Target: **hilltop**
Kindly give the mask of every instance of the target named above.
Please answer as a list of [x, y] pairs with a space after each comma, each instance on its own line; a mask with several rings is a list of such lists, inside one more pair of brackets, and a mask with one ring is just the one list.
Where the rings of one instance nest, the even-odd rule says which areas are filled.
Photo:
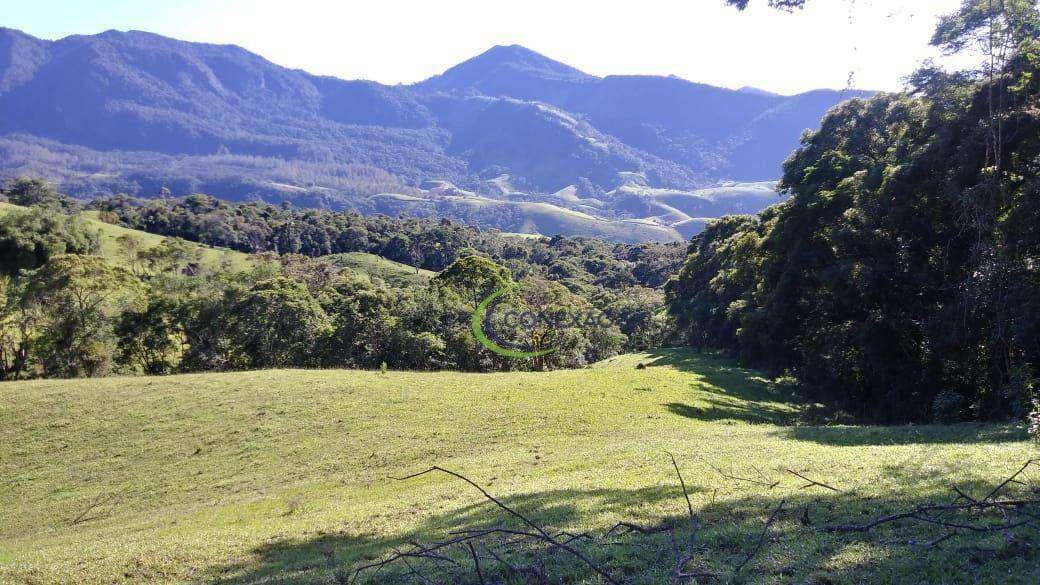
[[[137, 242], [141, 251], [159, 246], [167, 237], [115, 225], [100, 220], [96, 211], [87, 211], [79, 214], [89, 228], [99, 234], [102, 255], [117, 263], [124, 263], [126, 259], [125, 247], [120, 242], [120, 238], [131, 238]], [[211, 269], [232, 272], [248, 268], [253, 262], [249, 255], [237, 251], [185, 241], [185, 245], [198, 251], [200, 264]], [[29, 209], [0, 201], [0, 216], [15, 211]]]
[[[436, 273], [432, 271], [419, 269], [372, 254], [361, 251], [327, 256], [332, 263], [341, 268], [348, 268], [369, 279], [378, 279], [390, 284], [405, 285], [427, 283]], [[100, 235], [101, 255], [118, 265], [127, 262], [127, 251], [121, 240], [127, 238], [135, 240], [142, 251], [157, 247], [170, 237], [120, 226], [100, 220], [98, 211], [85, 211], [79, 214], [90, 229], [94, 230]], [[183, 244], [198, 251], [201, 266], [216, 271], [232, 274], [255, 266], [259, 261], [256, 256], [225, 248], [187, 241]], [[0, 201], [0, 217], [14, 210], [23, 210], [27, 208]]]

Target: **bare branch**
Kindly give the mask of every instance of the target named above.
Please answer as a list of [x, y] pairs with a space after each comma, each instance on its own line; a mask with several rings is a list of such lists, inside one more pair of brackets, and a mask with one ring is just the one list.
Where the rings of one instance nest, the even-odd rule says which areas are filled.
[[982, 499], [983, 502], [987, 501], [994, 497], [1008, 485], [1014, 481], [1032, 465], [1040, 461], [1037, 459], [1033, 459], [1028, 461], [1015, 473], [1010, 477], [993, 489], [987, 496]]
[[838, 489], [831, 486], [811, 479], [790, 469], [785, 470], [791, 474], [796, 476], [810, 483], [802, 487], [802, 489], [814, 486], [818, 486], [841, 494], [841, 490]]
[[769, 489], [773, 489], [780, 484], [780, 480], [771, 481], [760, 471], [756, 468], [755, 470], [763, 480], [758, 480], [751, 478], [746, 478], [730, 474], [725, 472], [721, 469], [709, 463], [708, 464], [713, 470], [724, 478], [736, 481], [746, 482], [766, 487]]
[[476, 574], [481, 585], [485, 585], [485, 580], [481, 568], [478, 556], [471, 542], [467, 542], [466, 544], [471, 554]]
[[770, 528], [777, 519], [785, 506], [786, 500], [781, 500], [780, 504], [773, 512], [766, 522], [755, 547], [737, 567], [734, 571], [734, 577], [759, 553], [763, 546], [767, 535]]
[[559, 541], [531, 520], [498, 500], [475, 482], [460, 474], [437, 466], [433, 466], [425, 471], [400, 478], [391, 478], [401, 481], [418, 477], [435, 472], [441, 472], [461, 480], [467, 483], [479, 491], [487, 499], [497, 506], [536, 531], [542, 540], [551, 545], [567, 552], [576, 557], [609, 582], [614, 584], [619, 583], [611, 574], [602, 568], [583, 553], [570, 545]]
[[70, 524], [74, 526], [89, 520], [95, 519], [97, 517], [88, 517], [90, 513], [105, 505], [117, 505], [122, 499], [121, 495], [117, 493], [111, 494], [102, 494], [93, 499], [81, 513], [71, 520]]

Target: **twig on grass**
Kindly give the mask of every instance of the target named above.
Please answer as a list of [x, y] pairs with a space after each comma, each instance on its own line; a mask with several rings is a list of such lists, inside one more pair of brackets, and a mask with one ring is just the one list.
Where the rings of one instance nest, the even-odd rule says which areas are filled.
[[768, 532], [770, 528], [778, 518], [786, 503], [786, 500], [781, 500], [780, 504], [776, 508], [766, 522], [755, 546], [748, 554], [744, 560], [734, 569], [734, 577], [739, 574], [744, 567], [758, 554], [764, 545]]
[[481, 568], [479, 559], [475, 549], [473, 546], [472, 542], [467, 542], [466, 544], [469, 551], [470, 551], [474, 566], [474, 570], [478, 578], [478, 580], [481, 585], [485, 585], [485, 580]]
[[111, 494], [101, 494], [94, 498], [81, 513], [71, 520], [70, 524], [74, 526], [87, 521], [99, 518], [100, 517], [87, 517], [94, 511], [106, 505], [114, 506], [122, 500], [122, 496], [116, 492]]
[[763, 480], [748, 478], [733, 475], [728, 473], [716, 466], [709, 463], [707, 465], [724, 478], [730, 480], [750, 483], [772, 489], [776, 487], [780, 484], [780, 479], [772, 481], [756, 468], [755, 470]]
[[802, 489], [814, 486], [821, 487], [833, 491], [837, 493], [841, 493], [841, 490], [838, 489], [831, 486], [815, 480], [809, 478], [801, 474], [789, 469], [785, 470], [791, 474], [795, 476], [808, 482], [810, 482], [802, 487]]
[[[949, 531], [940, 537], [920, 545], [926, 548], [936, 548], [942, 543], [966, 532], [983, 533], [1002, 532], [1029, 525], [1040, 526], [1040, 513], [1030, 509], [1040, 506], [1040, 500], [1020, 499], [995, 499], [1032, 465], [1039, 461], [1034, 459], [1027, 462], [1013, 474], [995, 487], [983, 499], [976, 499], [955, 485], [950, 488], [956, 495], [952, 502], [945, 504], [924, 504], [905, 511], [879, 516], [864, 524], [835, 524], [824, 526], [823, 531], [839, 533], [869, 533], [883, 525], [905, 520], [911, 520], [945, 528]], [[999, 512], [1003, 519], [1003, 523], [991, 524], [954, 520], [958, 514], [975, 516], [987, 512]], [[910, 545], [919, 545], [911, 540]]]
[[612, 575], [579, 550], [564, 542], [559, 541], [537, 524], [525, 516], [514, 510], [497, 499], [476, 483], [461, 474], [436, 466], [434, 466], [424, 471], [400, 478], [391, 478], [401, 481], [415, 478], [435, 472], [441, 472], [461, 480], [467, 483], [479, 491], [484, 497], [509, 514], [533, 529], [537, 534], [526, 533], [526, 536], [533, 537], [546, 543], [551, 546], [567, 552], [580, 560], [590, 568], [604, 578], [608, 583], [617, 584], [618, 582]]
[[1040, 459], [1031, 459], [1024, 464], [1019, 470], [1003, 482], [997, 486], [985, 497], [981, 501], [988, 501], [1001, 491], [1008, 485], [1013, 482], [1032, 465], [1040, 462]]

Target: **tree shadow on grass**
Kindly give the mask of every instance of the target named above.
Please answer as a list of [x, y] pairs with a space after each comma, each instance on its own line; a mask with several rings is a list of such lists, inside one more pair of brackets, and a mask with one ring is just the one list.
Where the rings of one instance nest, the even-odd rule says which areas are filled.
[[[415, 542], [447, 538], [452, 531], [482, 528], [502, 524], [523, 529], [505, 513], [474, 492], [474, 503], [426, 520], [418, 528], [393, 536], [373, 534], [325, 534], [303, 539], [284, 539], [258, 546], [253, 552], [254, 561], [214, 568], [209, 580], [228, 585], [240, 585], [271, 582], [288, 584], [325, 583], [335, 580], [337, 571], [341, 575], [364, 563]], [[581, 508], [593, 503], [598, 513], [621, 513], [647, 505], [653, 505], [663, 500], [681, 497], [679, 487], [663, 486], [631, 490], [605, 489], [575, 490], [551, 490], [499, 498], [504, 504], [547, 527], [560, 528], [572, 525], [582, 518]], [[375, 582], [392, 582], [401, 576], [383, 570]], [[459, 490], [472, 489], [459, 481]], [[624, 519], [642, 522], [644, 518]]]
[[662, 405], [671, 413], [691, 419], [706, 421], [733, 420], [753, 423], [766, 423], [780, 425], [794, 424], [803, 405], [798, 400], [777, 392], [771, 383], [761, 373], [740, 367], [732, 360], [714, 354], [698, 353], [688, 349], [661, 349], [649, 352], [650, 360], [643, 364], [647, 367], [668, 367], [692, 374], [694, 381], [690, 386], [695, 392], [691, 397], [693, 403], [675, 402]]
[[761, 373], [740, 367], [735, 361], [710, 353], [697, 353], [688, 349], [662, 349], [650, 353], [652, 359], [643, 365], [650, 367], [671, 367], [698, 376], [696, 404], [675, 402], [662, 405], [671, 413], [691, 419], [706, 421], [734, 420], [755, 423], [766, 423], [787, 427], [776, 432], [786, 438], [833, 446], [905, 445], [920, 444], [972, 444], [1018, 442], [1029, 440], [1025, 425], [969, 424], [902, 426], [794, 426], [805, 405], [793, 397], [777, 392]]
[[667, 403], [663, 405], [672, 413], [683, 417], [703, 421], [716, 421], [733, 420], [751, 423], [765, 423], [781, 425], [792, 423], [794, 415], [790, 410], [777, 408], [766, 404], [755, 403], [737, 404], [708, 399], [700, 402], [706, 402], [706, 406], [694, 406], [683, 403]]
[[959, 425], [948, 425], [894, 426], [890, 427], [878, 426], [840, 426], [818, 427], [814, 426], [794, 427], [779, 430], [778, 434], [786, 438], [833, 446], [869, 446], [931, 444], [971, 444], [1021, 442], [1030, 439], [1024, 425], [957, 424]]
[[[1037, 583], [1040, 575], [1040, 532], [1037, 525], [1022, 526], [996, 533], [963, 532], [938, 547], [921, 547], [945, 535], [950, 529], [927, 522], [904, 520], [885, 525], [869, 533], [835, 533], [823, 529], [829, 524], [863, 524], [874, 518], [947, 498], [946, 478], [924, 477], [906, 469], [901, 489], [880, 499], [846, 491], [837, 493], [818, 487], [799, 489], [798, 478], [784, 478], [778, 488], [740, 484], [721, 478], [697, 478], [691, 489], [699, 522], [694, 558], [687, 568], [717, 575], [702, 582], [877, 583]], [[565, 529], [581, 523], [581, 510], [595, 510], [598, 525], [597, 540], [574, 541], [590, 557], [623, 584], [667, 583], [677, 557], [684, 551], [688, 525], [682, 511], [684, 504], [678, 485], [628, 490], [603, 489], [546, 491], [501, 498], [502, 502], [547, 528]], [[346, 582], [355, 567], [413, 542], [447, 538], [449, 532], [509, 523], [507, 514], [484, 501], [429, 518], [413, 529], [394, 536], [340, 533], [274, 541], [255, 548], [251, 561], [210, 569], [206, 580], [235, 585], [260, 582], [290, 584]], [[436, 583], [525, 583], [525, 579], [488, 560], [478, 581], [464, 552], [455, 557], [464, 568], [437, 576]], [[543, 568], [551, 583], [603, 583], [589, 567], [559, 552]], [[669, 533], [602, 538], [602, 531], [619, 519], [650, 526], [675, 526], [674, 537]], [[408, 575], [403, 565], [394, 565], [361, 583], [421, 583]], [[960, 482], [961, 489], [980, 498], [1005, 478], [995, 477], [983, 482]], [[1032, 478], [1020, 485], [1010, 483], [1004, 497], [1024, 497], [1039, 488]], [[967, 519], [977, 524], [1002, 521], [997, 513]], [[764, 531], [766, 519], [775, 513], [777, 519]], [[653, 517], [671, 509], [677, 515]], [[738, 575], [734, 572], [752, 555]]]

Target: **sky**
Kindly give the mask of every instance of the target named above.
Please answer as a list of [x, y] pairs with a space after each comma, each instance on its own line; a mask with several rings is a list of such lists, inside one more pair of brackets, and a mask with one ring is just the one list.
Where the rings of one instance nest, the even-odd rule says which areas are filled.
[[363, 0], [78, 0], [0, 0], [0, 24], [48, 39], [107, 30], [144, 30], [185, 40], [239, 45], [280, 65], [347, 79], [367, 79], [387, 83], [409, 83], [425, 79], [496, 45], [519, 44], [594, 75], [625, 74], [674, 75], [694, 81], [732, 88], [752, 86], [787, 95], [822, 87], [895, 90], [902, 86], [901, 80], [926, 58], [940, 57], [928, 44], [938, 16], [955, 10], [961, 0], [812, 0], [806, 9], [791, 15], [766, 8], [766, 0], [752, 0], [752, 7], [743, 13], [724, 5], [723, 0]]

